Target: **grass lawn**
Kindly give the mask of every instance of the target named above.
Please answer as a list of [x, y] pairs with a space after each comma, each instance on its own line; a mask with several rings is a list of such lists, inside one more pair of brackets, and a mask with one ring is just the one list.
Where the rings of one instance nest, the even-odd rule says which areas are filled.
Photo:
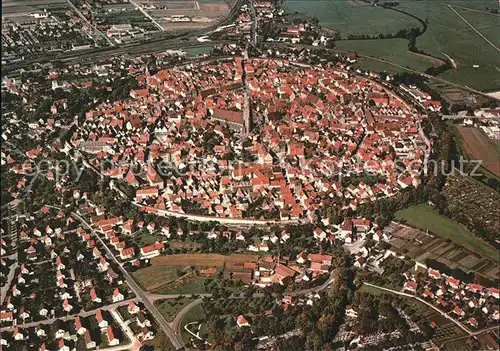
[[168, 322], [172, 322], [176, 315], [187, 305], [193, 301], [193, 299], [187, 298], [180, 299], [182, 300], [169, 299], [161, 301], [157, 306], [159, 311], [165, 318]]
[[[186, 332], [184, 328], [186, 324], [199, 321], [205, 318], [206, 318], [206, 313], [203, 307], [203, 304], [201, 304], [196, 306], [189, 310], [187, 314], [184, 317], [181, 324], [182, 325], [181, 330], [181, 334], [182, 338], [185, 342], [189, 341], [192, 336], [192, 335]], [[194, 332], [196, 333], [197, 327], [198, 329], [198, 325], [193, 324], [190, 329]]]
[[398, 67], [388, 64], [369, 59], [359, 59], [358, 64], [357, 62], [356, 66], [362, 69], [371, 71], [376, 72], [386, 72], [395, 74], [400, 73], [406, 71]]
[[197, 294], [204, 293], [203, 281], [207, 278], [203, 277], [195, 276], [190, 278], [183, 284], [173, 284], [161, 289], [155, 290], [155, 293], [162, 294]]
[[349, 34], [356, 35], [366, 34], [371, 36], [381, 34], [394, 34], [402, 29], [408, 29], [419, 26], [419, 21], [404, 14], [374, 6], [359, 0], [286, 0], [283, 5], [286, 11], [292, 14], [296, 12], [311, 17], [315, 17], [319, 20], [319, 24], [327, 28], [338, 30], [342, 38], [346, 38]]
[[158, 241], [162, 241], [166, 238], [161, 236], [162, 235], [157, 235], [153, 233], [150, 233], [145, 230], [136, 234], [133, 239], [137, 244], [140, 247], [153, 244]]
[[153, 350], [171, 351], [175, 351], [175, 347], [171, 344], [170, 340], [163, 332], [160, 328], [157, 328], [157, 334], [156, 334], [154, 339], [152, 340], [148, 340], [144, 342], [143, 343], [144, 346], [153, 347]]
[[425, 230], [427, 229], [445, 239], [449, 239], [455, 243], [464, 247], [494, 262], [498, 261], [498, 252], [475, 236], [462, 226], [454, 221], [439, 214], [427, 205], [423, 204], [419, 204], [399, 211], [395, 214], [397, 220], [404, 220], [410, 225]]
[[378, 296], [386, 294], [390, 294], [392, 293], [374, 287], [363, 284], [359, 289], [360, 292], [367, 293], [373, 295]]
[[[418, 56], [408, 52], [408, 41], [403, 39], [399, 39], [368, 40], [354, 40], [336, 41], [336, 48], [340, 50], [344, 50], [388, 60], [395, 63], [415, 70], [424, 71], [429, 67], [432, 66], [432, 62], [424, 57]], [[390, 66], [379, 62], [367, 59], [363, 59], [360, 67], [380, 71], [377, 67], [384, 66]], [[400, 70], [399, 68], [392, 66], [392, 70]]]
[[203, 46], [191, 48], [185, 48], [182, 50], [186, 52], [188, 56], [195, 56], [202, 55], [206, 53], [210, 53], [213, 49], [214, 47], [210, 45], [206, 45], [208, 46]]
[[[134, 272], [133, 275], [137, 282], [147, 291], [157, 290], [161, 293], [173, 293], [188, 294], [203, 293], [203, 288], [202, 283], [205, 277], [215, 275], [218, 269], [226, 263], [233, 263], [256, 262], [260, 256], [251, 254], [234, 254], [230, 255], [210, 254], [199, 254], [194, 253], [190, 254], [163, 255], [152, 258], [152, 265], [146, 268]], [[182, 280], [177, 274], [177, 270], [183, 270], [191, 266], [196, 266], [200, 276], [193, 272], [186, 274]]]
[[178, 267], [166, 266], [152, 266], [133, 272], [132, 274], [137, 283], [141, 286], [144, 290], [149, 291], [159, 287], [170, 281], [174, 280], [178, 277], [177, 272]]

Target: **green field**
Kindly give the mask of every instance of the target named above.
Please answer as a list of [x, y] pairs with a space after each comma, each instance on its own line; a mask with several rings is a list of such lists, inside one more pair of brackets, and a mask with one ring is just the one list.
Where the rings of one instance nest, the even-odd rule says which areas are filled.
[[187, 305], [193, 301], [193, 299], [187, 298], [180, 299], [182, 300], [169, 299], [161, 301], [157, 306], [158, 310], [162, 315], [168, 322], [172, 322], [176, 315]]
[[150, 233], [146, 230], [141, 230], [140, 232], [136, 233], [133, 239], [134, 242], [140, 247], [153, 244], [159, 241], [161, 241], [165, 239], [165, 238], [159, 235], [154, 234]]
[[[405, 39], [397, 39], [369, 40], [354, 40], [338, 41], [336, 44], [336, 48], [340, 50], [350, 51], [365, 55], [381, 58], [412, 69], [423, 71], [432, 65], [431, 61], [423, 57], [415, 55], [408, 51], [408, 44]], [[365, 59], [360, 63], [360, 67], [375, 70], [373, 64], [380, 64], [380, 66], [386, 68], [380, 70], [387, 70], [386, 64]], [[398, 70], [397, 66], [394, 70]]]
[[192, 276], [187, 283], [181, 285], [169, 286], [165, 288], [156, 290], [153, 292], [160, 294], [197, 294], [204, 293], [204, 289], [203, 282], [206, 278], [197, 276]]
[[475, 236], [467, 231], [464, 227], [450, 219], [442, 216], [425, 204], [418, 204], [396, 212], [395, 216], [397, 220], [404, 220], [410, 225], [425, 230], [429, 230], [443, 238], [449, 239], [455, 243], [481, 255], [482, 256], [495, 262], [498, 260], [498, 252]]
[[402, 29], [416, 27], [420, 26], [418, 21], [406, 15], [392, 11], [388, 11], [380, 7], [374, 7], [369, 4], [359, 0], [348, 0], [344, 1], [332, 0], [286, 0], [283, 6], [288, 13], [298, 13], [317, 18], [321, 26], [339, 31], [342, 38], [346, 38], [349, 34], [356, 35], [366, 34], [371, 36], [381, 34], [393, 34]]
[[143, 289], [147, 291], [153, 290], [165, 284], [178, 278], [177, 269], [181, 269], [183, 267], [161, 266], [151, 266], [146, 268], [138, 270], [132, 273], [135, 280], [141, 287]]
[[[204, 309], [202, 303], [201, 305], [197, 305], [189, 310], [184, 317], [181, 324], [182, 325], [181, 330], [181, 334], [182, 338], [185, 342], [189, 341], [192, 336], [187, 332], [185, 331], [184, 326], [189, 323], [199, 321], [205, 318], [206, 318], [206, 313]], [[195, 332], [195, 331], [198, 326], [199, 325], [193, 325], [192, 327], [191, 325], [191, 330]]]
[[[485, 91], [500, 90], [500, 52], [488, 43], [451, 9], [450, 5], [473, 26], [496, 46], [500, 48], [500, 15], [492, 14], [488, 9], [499, 8], [496, 0], [400, 0], [396, 9], [404, 11], [427, 22], [428, 30], [416, 40], [417, 48], [429, 54], [446, 60], [448, 55], [457, 63], [457, 69], [445, 72], [440, 77], [449, 81]], [[371, 36], [379, 34], [396, 33], [399, 29], [422, 28], [422, 24], [412, 17], [402, 13], [369, 4], [360, 0], [341, 1], [327, 0], [286, 0], [284, 6], [289, 13], [298, 12], [305, 15], [318, 18], [320, 25], [329, 28], [339, 30], [342, 38], [346, 38], [350, 34], [363, 34]], [[411, 57], [402, 43], [396, 44], [387, 40], [370, 43], [363, 41], [350, 42], [338, 41], [337, 48], [345, 50], [354, 50], [367, 55], [380, 57], [401, 65], [420, 70], [428, 68], [432, 64], [424, 64], [426, 60], [418, 57]], [[372, 60], [364, 60], [359, 64], [360, 68], [382, 71], [397, 72], [401, 70]], [[480, 65], [475, 69], [473, 65]]]
[[[465, 7], [484, 11], [486, 7], [497, 8], [496, 1], [485, 0], [467, 1], [423, 1], [415, 2], [402, 0], [397, 8], [408, 12], [428, 21], [428, 31], [417, 39], [416, 44], [418, 48], [432, 55], [444, 58], [446, 53], [457, 63], [457, 70], [445, 72], [441, 77], [450, 81], [482, 90], [489, 90], [500, 89], [500, 73], [497, 69], [500, 65], [500, 53], [482, 38], [447, 6], [450, 5], [471, 24], [494, 44], [499, 46], [500, 16], [485, 12], [477, 12], [461, 8]], [[472, 65], [479, 65], [479, 68], [473, 68]]]
[[208, 46], [203, 46], [191, 48], [186, 48], [182, 50], [185, 51], [188, 56], [196, 56], [211, 53], [214, 47], [210, 45], [206, 45]]

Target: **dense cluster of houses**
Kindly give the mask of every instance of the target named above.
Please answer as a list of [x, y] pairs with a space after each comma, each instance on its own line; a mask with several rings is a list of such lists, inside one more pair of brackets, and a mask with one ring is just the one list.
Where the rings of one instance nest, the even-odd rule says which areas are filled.
[[[19, 257], [19, 265], [14, 268], [14, 277], [0, 310], [0, 323], [12, 332], [2, 331], [2, 346], [14, 346], [27, 341], [34, 342], [41, 339], [40, 348], [46, 350], [44, 340], [53, 346], [53, 340], [57, 341], [58, 349], [63, 350], [73, 349], [74, 343], [79, 338], [83, 338], [87, 349], [96, 348], [96, 343], [89, 328], [89, 320], [94, 318], [103, 335], [106, 335], [107, 344], [111, 346], [121, 344], [116, 328], [111, 326], [112, 316], [98, 307], [108, 304], [123, 302], [128, 294], [128, 290], [102, 253], [93, 234], [78, 225], [74, 218], [63, 211], [44, 206], [37, 212], [28, 217], [20, 224], [18, 237]], [[95, 279], [80, 275], [75, 267], [84, 264], [89, 271], [101, 276], [111, 288], [111, 296], [103, 296], [101, 286], [98, 291]], [[49, 335], [46, 325], [24, 326], [28, 323], [52, 319], [58, 323], [55, 335]], [[83, 300], [91, 304], [83, 307], [93, 310], [87, 313], [82, 311]], [[61, 323], [57, 317], [76, 316]], [[45, 291], [45, 295], [38, 291], [43, 285]], [[80, 243], [76, 252], [74, 242]]]
[[[193, 63], [180, 68], [162, 70], [153, 75], [137, 76], [142, 88], [130, 92], [131, 99], [110, 104], [106, 103], [86, 113], [86, 120], [73, 135], [69, 146], [83, 151], [90, 159], [91, 164], [114, 179], [122, 180], [136, 188], [136, 201], [158, 209], [184, 213], [183, 204], [196, 204], [208, 215], [233, 218], [252, 217], [247, 211], [251, 203], [262, 200], [262, 211], [278, 211], [280, 219], [312, 218], [327, 198], [336, 198], [346, 208], [356, 209], [359, 204], [394, 195], [397, 190], [418, 185], [425, 152], [429, 146], [417, 126], [421, 117], [397, 95], [367, 78], [355, 76], [336, 70], [297, 66], [285, 60], [237, 59]], [[244, 115], [243, 72], [245, 72], [251, 100], [253, 120], [257, 125], [244, 145], [238, 133], [244, 130]], [[371, 186], [362, 182], [344, 188], [338, 178], [359, 175], [365, 172], [382, 177], [384, 181]], [[177, 174], [165, 176], [159, 163], [165, 163], [178, 169]]]
[[[49, 345], [56, 347], [57, 350], [73, 350], [77, 339], [82, 338], [85, 349], [95, 349], [98, 345], [95, 340], [94, 331], [91, 326], [95, 324], [103, 338], [109, 346], [115, 346], [120, 345], [121, 340], [116, 336], [121, 333], [117, 328], [112, 326], [113, 319], [109, 312], [98, 309], [94, 315], [90, 315], [83, 317], [77, 316], [73, 319], [63, 321], [58, 319], [52, 327], [40, 324], [34, 327], [25, 327], [27, 328], [14, 327], [12, 332], [2, 331], [1, 338], [1, 345], [7, 348], [16, 346], [24, 341], [33, 343], [40, 339], [39, 350], [50, 350]], [[54, 335], [50, 334], [50, 330], [54, 330]]]
[[17, 13], [12, 13], [2, 24], [2, 47], [5, 49], [1, 59], [6, 62], [17, 60], [23, 60], [25, 56], [36, 54], [59, 51], [88, 49], [94, 46], [94, 40], [88, 35], [89, 27], [82, 23], [82, 19], [68, 8], [66, 12], [58, 9], [54, 9], [53, 13], [46, 11], [35, 11], [28, 16], [25, 12]]
[[465, 283], [451, 276], [441, 273], [437, 269], [417, 267], [417, 272], [404, 272], [405, 281], [404, 290], [420, 297], [431, 303], [435, 306], [455, 319], [466, 325], [471, 329], [483, 328], [490, 324], [492, 325], [497, 324], [500, 319], [500, 314], [498, 306], [498, 300], [500, 297], [500, 289], [497, 287], [486, 287], [480, 284], [474, 283]]
[[293, 282], [300, 282], [309, 281], [322, 274], [329, 272], [333, 257], [328, 255], [300, 252], [294, 260], [287, 256], [282, 257], [268, 256], [264, 256], [256, 262], [248, 262], [239, 264], [233, 263], [226, 264], [224, 272], [224, 278], [242, 281], [247, 284], [253, 284], [259, 287], [264, 288], [273, 284], [287, 285]]

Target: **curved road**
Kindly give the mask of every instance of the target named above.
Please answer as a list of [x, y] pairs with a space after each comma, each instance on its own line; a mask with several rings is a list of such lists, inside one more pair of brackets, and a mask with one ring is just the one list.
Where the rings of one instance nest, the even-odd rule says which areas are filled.
[[[180, 335], [181, 324], [183, 319], [188, 312], [193, 308], [197, 306], [203, 302], [203, 298], [199, 298], [190, 303], [183, 308], [175, 317], [171, 324], [172, 328], [177, 335]], [[328, 287], [333, 281], [332, 273], [329, 278], [322, 284], [316, 287], [300, 290], [293, 292], [284, 292], [283, 295], [298, 296], [304, 295], [321, 291]], [[178, 297], [180, 295], [170, 295], [152, 294], [148, 294], [149, 297], [155, 300], [161, 299], [172, 298]], [[267, 295], [264, 293], [256, 293], [252, 295], [252, 298], [261, 298]], [[237, 295], [232, 295], [228, 298], [239, 299], [248, 298], [243, 296]], [[209, 297], [213, 294], [198, 294], [198, 296], [205, 297]], [[190, 295], [184, 295], [187, 297]]]
[[193, 308], [199, 305], [203, 302], [203, 299], [199, 299], [195, 300], [184, 307], [175, 317], [172, 323], [171, 322], [172, 328], [176, 334], [180, 333], [181, 324], [183, 319], [188, 312]]
[[365, 282], [362, 284], [366, 284], [368, 286], [406, 297], [415, 299], [431, 308], [445, 317], [454, 323], [460, 328], [466, 332], [470, 336], [475, 336], [483, 333], [488, 331], [498, 329], [500, 326], [496, 326], [477, 331], [473, 332], [468, 329], [468, 328], [464, 326], [458, 321], [453, 318], [448, 314], [442, 311], [438, 308], [419, 297], [415, 295], [409, 294], [372, 284]]

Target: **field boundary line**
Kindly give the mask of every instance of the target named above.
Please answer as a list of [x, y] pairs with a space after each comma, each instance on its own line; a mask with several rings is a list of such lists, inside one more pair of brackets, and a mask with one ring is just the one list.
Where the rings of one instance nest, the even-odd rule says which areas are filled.
[[500, 16], [500, 14], [484, 11], [470, 8], [462, 6], [456, 5], [452, 5], [455, 7], [460, 8], [471, 11], [480, 13], [492, 15], [496, 16]]
[[450, 5], [446, 5], [458, 16], [471, 28], [479, 35], [488, 43], [494, 48], [498, 51], [500, 52], [500, 48], [499, 48], [494, 44], [480, 32], [471, 24], [461, 15]]

